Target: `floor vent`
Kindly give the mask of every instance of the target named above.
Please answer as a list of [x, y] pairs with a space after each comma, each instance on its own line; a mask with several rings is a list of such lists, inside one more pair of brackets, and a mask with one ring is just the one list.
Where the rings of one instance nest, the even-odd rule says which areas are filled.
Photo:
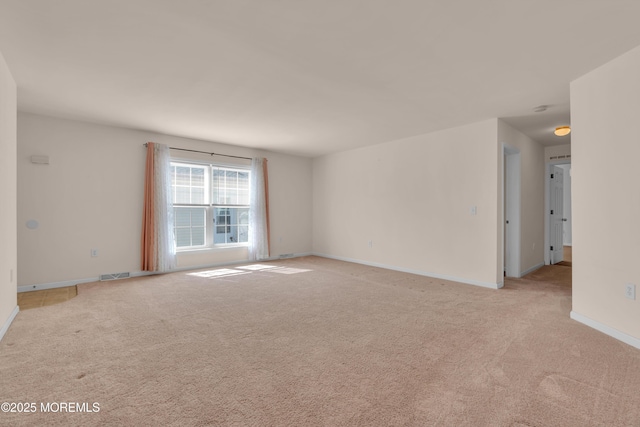
[[291, 258], [295, 255], [292, 253], [289, 253], [285, 254], [280, 254], [279, 257], [280, 259], [287, 258]]
[[118, 273], [106, 274], [100, 275], [100, 281], [107, 281], [121, 279], [130, 277], [130, 273], [128, 272], [121, 272], [123, 273]]

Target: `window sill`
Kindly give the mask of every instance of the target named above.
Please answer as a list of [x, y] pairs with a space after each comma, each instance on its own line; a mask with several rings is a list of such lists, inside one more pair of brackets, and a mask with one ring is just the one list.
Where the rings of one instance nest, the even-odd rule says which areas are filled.
[[178, 249], [176, 250], [176, 254], [200, 253], [207, 252], [214, 252], [227, 251], [231, 250], [236, 249], [248, 248], [248, 244], [244, 243], [239, 244], [232, 244], [221, 246], [206, 247], [200, 248]]

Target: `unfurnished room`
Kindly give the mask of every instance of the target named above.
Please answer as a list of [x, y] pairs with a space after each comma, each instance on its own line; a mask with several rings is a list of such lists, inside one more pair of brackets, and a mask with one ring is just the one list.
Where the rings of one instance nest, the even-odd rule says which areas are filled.
[[93, 0], [0, 0], [0, 425], [345, 426], [640, 426], [640, 167], [640, 2], [634, 0], [492, 1]]

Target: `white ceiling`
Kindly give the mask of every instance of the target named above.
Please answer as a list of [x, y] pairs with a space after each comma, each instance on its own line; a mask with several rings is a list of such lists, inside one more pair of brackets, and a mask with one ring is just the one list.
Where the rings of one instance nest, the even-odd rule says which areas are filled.
[[[640, 44], [640, 0], [397, 0], [0, 0], [0, 48], [18, 85], [19, 110], [308, 156], [313, 156], [388, 141], [500, 116], [545, 145], [562, 143], [550, 130], [569, 123], [569, 82]], [[545, 113], [534, 114], [531, 108], [543, 104], [551, 106]]]

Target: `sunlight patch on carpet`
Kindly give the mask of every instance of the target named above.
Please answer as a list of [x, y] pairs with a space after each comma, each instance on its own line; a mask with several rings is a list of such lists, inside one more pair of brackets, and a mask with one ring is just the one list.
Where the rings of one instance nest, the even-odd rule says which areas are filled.
[[254, 264], [252, 265], [237, 267], [237, 269], [230, 269], [226, 268], [188, 273], [187, 275], [195, 276], [205, 278], [220, 278], [252, 273], [255, 272], [271, 272], [281, 274], [286, 274], [288, 275], [302, 273], [311, 271], [313, 270], [307, 269], [294, 268], [259, 264]]
[[280, 267], [268, 265], [260, 264], [255, 264], [251, 265], [238, 267], [239, 269], [256, 271], [280, 268]]
[[233, 276], [245, 274], [249, 274], [251, 271], [245, 271], [230, 269], [219, 269], [217, 270], [212, 270], [190, 273], [186, 273], [189, 275], [206, 278], [216, 278]]
[[282, 267], [270, 271], [281, 274], [295, 274], [299, 273], [308, 272], [312, 270], [305, 269], [291, 268]]

